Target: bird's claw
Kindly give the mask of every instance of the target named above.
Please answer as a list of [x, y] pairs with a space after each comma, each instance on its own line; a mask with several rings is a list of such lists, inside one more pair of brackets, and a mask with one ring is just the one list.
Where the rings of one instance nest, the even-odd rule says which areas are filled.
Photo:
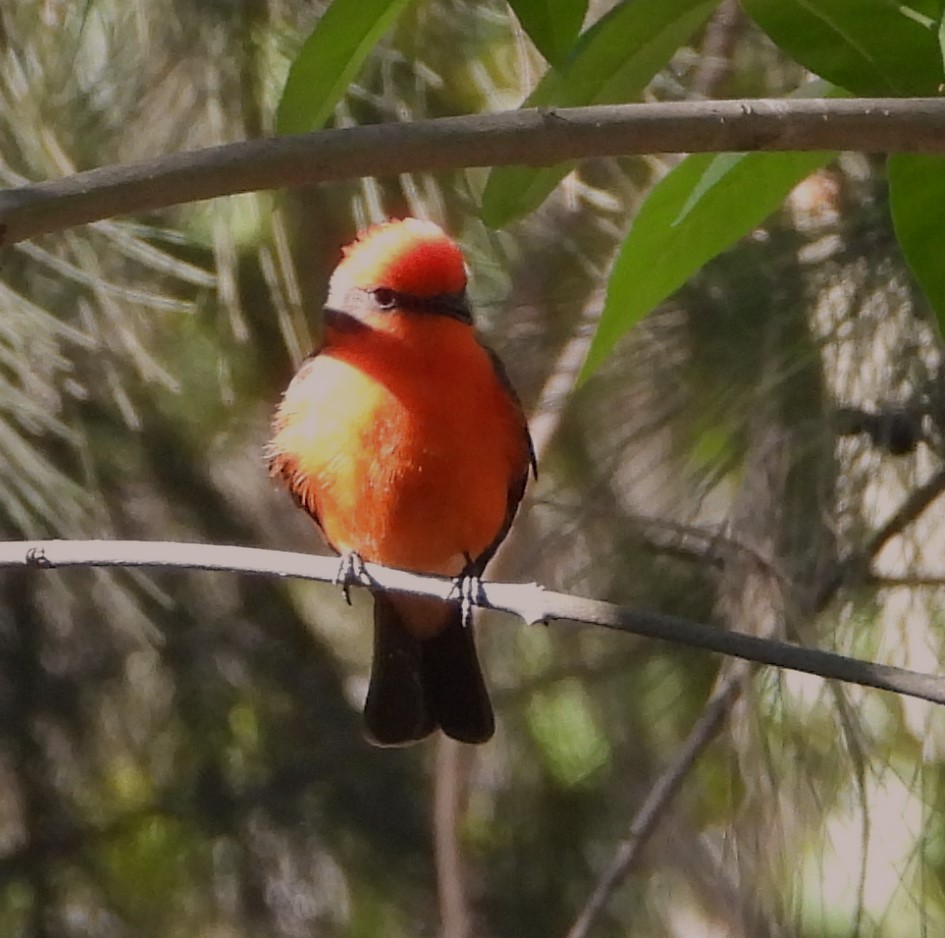
[[341, 555], [339, 567], [334, 580], [335, 585], [340, 585], [346, 603], [351, 606], [350, 589], [351, 585], [369, 585], [370, 581], [363, 559], [356, 551], [350, 551]]
[[473, 607], [479, 604], [482, 594], [482, 580], [478, 573], [471, 572], [467, 567], [454, 581], [453, 586], [448, 598], [452, 598], [455, 593], [460, 600], [461, 620], [464, 627], [471, 626]]

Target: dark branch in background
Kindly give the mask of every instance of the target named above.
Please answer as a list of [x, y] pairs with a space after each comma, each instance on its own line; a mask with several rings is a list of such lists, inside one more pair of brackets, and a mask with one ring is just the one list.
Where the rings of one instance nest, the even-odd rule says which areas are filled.
[[682, 152], [858, 150], [868, 152], [945, 153], [945, 100], [928, 98], [862, 99], [765, 99], [634, 104], [566, 109], [546, 108], [336, 129], [295, 136], [243, 142], [174, 154], [139, 163], [99, 168], [62, 179], [0, 191], [0, 246], [116, 215], [145, 212], [178, 204], [244, 192], [305, 186], [328, 181], [480, 166], [532, 165], [548, 166], [570, 160], [593, 157]]
[[736, 0], [723, 0], [708, 22], [692, 83], [692, 92], [704, 98], [716, 98], [725, 97], [724, 90], [734, 70], [734, 54], [737, 43], [747, 24], [747, 18]]
[[[919, 518], [929, 505], [945, 492], [945, 468], [941, 468], [926, 482], [907, 496], [893, 514], [872, 536], [867, 543], [860, 558], [848, 560], [846, 565], [849, 572], [866, 574], [870, 563], [890, 540], [901, 533]], [[818, 610], [822, 609], [832, 595], [833, 589], [821, 598]], [[859, 565], [859, 570], [854, 569]]]
[[922, 427], [923, 412], [919, 409], [899, 408], [894, 407], [873, 411], [850, 407], [842, 407], [837, 410], [834, 416], [835, 427], [838, 435], [845, 436], [866, 435], [874, 446], [896, 456], [903, 456], [914, 452], [920, 442], [925, 439]]
[[718, 733], [729, 711], [740, 695], [745, 668], [738, 668], [720, 684], [706, 704], [685, 740], [677, 751], [671, 765], [657, 777], [642, 805], [635, 815], [625, 836], [619, 843], [613, 858], [597, 882], [590, 897], [564, 938], [585, 938], [612, 894], [638, 859], [642, 848], [661, 820], [668, 805], [677, 793], [701, 754]]
[[914, 589], [919, 588], [940, 589], [945, 588], [945, 573], [941, 574], [918, 574], [900, 577], [872, 576], [867, 581], [869, 585], [877, 589], [896, 589], [905, 588]]
[[[615, 890], [635, 866], [647, 841], [698, 758], [720, 731], [728, 714], [740, 695], [751, 668], [743, 662], [738, 662], [722, 679], [670, 764], [657, 778], [626, 833], [565, 938], [586, 938]], [[945, 491], [945, 469], [940, 469], [924, 484], [910, 494], [893, 514], [873, 535], [862, 550], [848, 555], [822, 583], [811, 604], [813, 614], [822, 613], [848, 579], [862, 578], [869, 581], [868, 568], [884, 546], [918, 519], [927, 507]]]
[[[945, 704], [945, 678], [855, 659], [825, 651], [726, 630], [690, 620], [638, 611], [596, 600], [586, 599], [546, 590], [535, 584], [483, 583], [477, 606], [513, 613], [529, 623], [567, 621], [596, 625], [703, 649], [759, 663], [814, 674], [826, 678], [878, 688]], [[232, 546], [136, 541], [52, 541], [38, 542], [5, 542], [0, 545], [0, 567], [32, 567], [38, 570], [75, 566], [156, 567], [211, 570], [269, 575], [333, 582], [338, 571], [338, 558]], [[370, 564], [365, 566], [371, 585], [402, 592], [446, 598], [456, 595], [452, 580], [427, 577]]]

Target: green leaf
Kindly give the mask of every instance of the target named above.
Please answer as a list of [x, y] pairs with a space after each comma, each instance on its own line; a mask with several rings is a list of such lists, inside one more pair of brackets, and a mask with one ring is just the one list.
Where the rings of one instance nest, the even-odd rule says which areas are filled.
[[277, 112], [277, 131], [284, 134], [303, 133], [322, 127], [331, 115], [336, 105], [380, 38], [412, 0], [333, 0], [302, 47], [290, 69]]
[[944, 75], [942, 57], [938, 39], [938, 23], [923, 12], [929, 5], [909, 5], [891, 0], [743, 0], [744, 8], [767, 34], [784, 50], [806, 68], [857, 95], [901, 96], [937, 94]]
[[552, 64], [559, 64], [570, 50], [579, 33], [587, 12], [588, 0], [508, 0], [523, 28], [546, 60]]
[[[623, 102], [636, 98], [676, 51], [701, 25], [717, 5], [718, 0], [635, 0], [618, 5], [582, 35], [566, 62], [546, 74], [522, 107], [564, 107]], [[538, 207], [573, 166], [568, 163], [549, 168], [501, 167], [492, 171], [483, 194], [482, 218], [488, 225], [498, 228]]]
[[930, 19], [936, 23], [941, 20], [943, 12], [945, 9], [945, 0], [909, 0], [908, 4], [900, 3], [895, 0], [888, 0], [888, 2], [893, 3], [898, 7], [904, 10], [907, 15], [911, 15], [911, 11], [915, 11], [920, 17]]
[[684, 159], [654, 187], [641, 207], [616, 260], [600, 321], [579, 380], [584, 381], [600, 364], [619, 339], [647, 313], [685, 283], [704, 264], [753, 229], [778, 208], [795, 185], [814, 170], [833, 159], [834, 153], [757, 153], [695, 154]]
[[945, 337], [945, 156], [898, 154], [888, 158], [889, 201], [894, 228], [904, 256], [907, 262], [934, 309], [940, 333]]

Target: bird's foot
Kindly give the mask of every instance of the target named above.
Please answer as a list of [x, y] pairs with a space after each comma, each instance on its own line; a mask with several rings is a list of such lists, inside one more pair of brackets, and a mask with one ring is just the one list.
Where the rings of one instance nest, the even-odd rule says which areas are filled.
[[363, 559], [356, 551], [350, 551], [341, 555], [339, 567], [333, 583], [340, 585], [347, 605], [351, 606], [350, 589], [351, 585], [370, 585], [371, 579], [366, 569]]
[[479, 602], [482, 596], [482, 581], [479, 571], [475, 570], [471, 560], [467, 557], [467, 566], [456, 578], [448, 598], [452, 598], [454, 594], [459, 598], [460, 602], [462, 623], [464, 627], [471, 625], [473, 609]]

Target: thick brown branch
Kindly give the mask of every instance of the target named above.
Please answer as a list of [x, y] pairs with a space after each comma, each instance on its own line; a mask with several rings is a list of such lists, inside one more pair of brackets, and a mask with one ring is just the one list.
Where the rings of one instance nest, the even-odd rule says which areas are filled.
[[178, 153], [135, 164], [104, 167], [56, 180], [0, 191], [0, 246], [109, 217], [243, 192], [303, 186], [327, 181], [477, 166], [528, 165], [545, 166], [580, 158], [668, 152], [827, 150], [945, 153], [945, 99], [804, 99], [798, 98], [656, 103], [558, 109], [546, 108], [336, 129], [297, 136], [250, 141]]

